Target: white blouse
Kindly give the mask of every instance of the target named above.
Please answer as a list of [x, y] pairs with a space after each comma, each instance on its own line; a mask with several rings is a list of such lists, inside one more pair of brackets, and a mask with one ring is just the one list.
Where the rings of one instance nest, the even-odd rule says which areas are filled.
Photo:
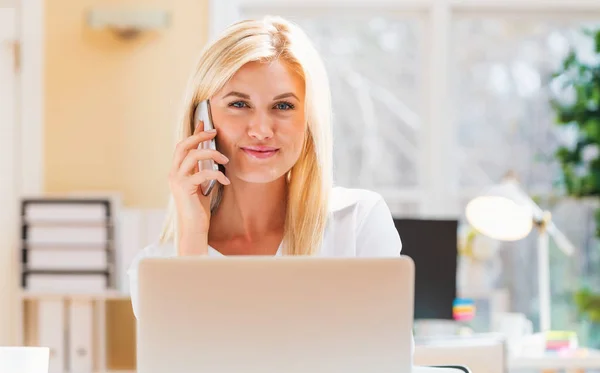
[[[402, 246], [400, 237], [395, 227], [391, 213], [383, 198], [377, 193], [365, 190], [334, 187], [331, 194], [330, 211], [324, 234], [322, 245], [316, 255], [328, 257], [390, 257], [400, 255]], [[137, 269], [140, 260], [146, 257], [170, 257], [177, 256], [177, 250], [173, 244], [153, 244], [144, 248], [134, 259], [128, 271], [130, 282], [131, 299], [134, 312], [137, 316], [138, 301], [137, 286], [138, 282]], [[223, 255], [210, 246], [207, 253], [212, 256], [218, 256]], [[281, 246], [276, 255], [281, 255]]]

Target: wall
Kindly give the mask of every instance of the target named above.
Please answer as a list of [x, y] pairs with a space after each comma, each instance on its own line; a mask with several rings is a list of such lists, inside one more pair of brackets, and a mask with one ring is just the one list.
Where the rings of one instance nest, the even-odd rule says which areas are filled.
[[46, 191], [59, 193], [74, 190], [103, 190], [108, 189], [122, 191], [125, 205], [140, 207], [164, 207], [168, 192], [166, 177], [171, 160], [175, 119], [186, 81], [199, 50], [206, 41], [208, 30], [207, 24], [208, 0], [190, 0], [118, 1], [119, 6], [134, 6], [167, 9], [172, 12], [172, 26], [159, 33], [128, 41], [117, 40], [112, 34], [88, 29], [85, 24], [86, 11], [92, 7], [105, 5], [116, 6], [114, 1], [83, 0], [74, 2], [69, 0], [53, 0], [46, 3], [46, 103], [45, 112], [46, 128], [45, 155]]
[[[45, 190], [52, 193], [107, 190], [122, 191], [125, 205], [135, 207], [159, 208], [165, 205], [168, 191], [166, 177], [171, 160], [175, 119], [186, 82], [196, 57], [208, 36], [208, 0], [140, 0], [136, 1], [52, 0], [46, 2], [45, 135]], [[85, 23], [86, 12], [90, 7], [103, 5], [151, 7], [170, 10], [172, 14], [171, 27], [156, 34], [147, 35], [137, 40], [124, 41], [116, 39], [111, 33], [87, 29]], [[108, 353], [111, 367], [130, 367], [134, 357], [134, 320], [129, 302], [117, 302], [107, 310], [107, 324], [117, 326], [109, 331]]]
[[15, 266], [17, 262], [17, 253], [14, 248], [18, 246], [18, 222], [16, 218], [19, 212], [17, 199], [19, 171], [15, 159], [19, 149], [19, 132], [17, 126], [18, 114], [16, 110], [17, 99], [16, 95], [18, 82], [14, 67], [14, 57], [12, 48], [3, 47], [16, 40], [17, 34], [16, 29], [18, 13], [14, 7], [1, 7], [4, 3], [0, 2], [0, 54], [0, 172], [2, 176], [0, 182], [0, 253], [0, 346], [10, 344], [16, 333], [13, 320], [17, 311], [14, 303], [5, 301], [14, 298], [14, 289], [18, 284]]

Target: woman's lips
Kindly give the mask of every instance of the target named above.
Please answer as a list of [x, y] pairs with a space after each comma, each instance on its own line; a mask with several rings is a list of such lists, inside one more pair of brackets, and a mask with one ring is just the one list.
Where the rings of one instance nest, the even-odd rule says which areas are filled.
[[272, 157], [280, 150], [277, 148], [265, 146], [248, 146], [240, 148], [247, 154], [255, 158], [260, 159], [266, 159]]

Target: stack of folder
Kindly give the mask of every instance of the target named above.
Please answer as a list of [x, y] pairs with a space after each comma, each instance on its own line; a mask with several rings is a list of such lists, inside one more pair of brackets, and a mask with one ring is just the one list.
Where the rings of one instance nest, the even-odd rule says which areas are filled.
[[91, 293], [102, 292], [112, 288], [115, 274], [113, 220], [110, 199], [59, 199], [45, 198], [43, 199], [23, 199], [22, 204], [22, 286], [26, 291], [48, 293]]

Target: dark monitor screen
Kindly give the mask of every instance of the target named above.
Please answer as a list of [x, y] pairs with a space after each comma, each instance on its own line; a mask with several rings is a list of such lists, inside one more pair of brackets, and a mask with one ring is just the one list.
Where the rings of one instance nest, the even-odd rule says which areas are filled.
[[415, 263], [415, 298], [414, 319], [453, 319], [452, 306], [456, 296], [457, 250], [458, 220], [452, 220], [394, 219], [395, 225], [400, 235], [402, 242], [402, 254], [411, 257]]

